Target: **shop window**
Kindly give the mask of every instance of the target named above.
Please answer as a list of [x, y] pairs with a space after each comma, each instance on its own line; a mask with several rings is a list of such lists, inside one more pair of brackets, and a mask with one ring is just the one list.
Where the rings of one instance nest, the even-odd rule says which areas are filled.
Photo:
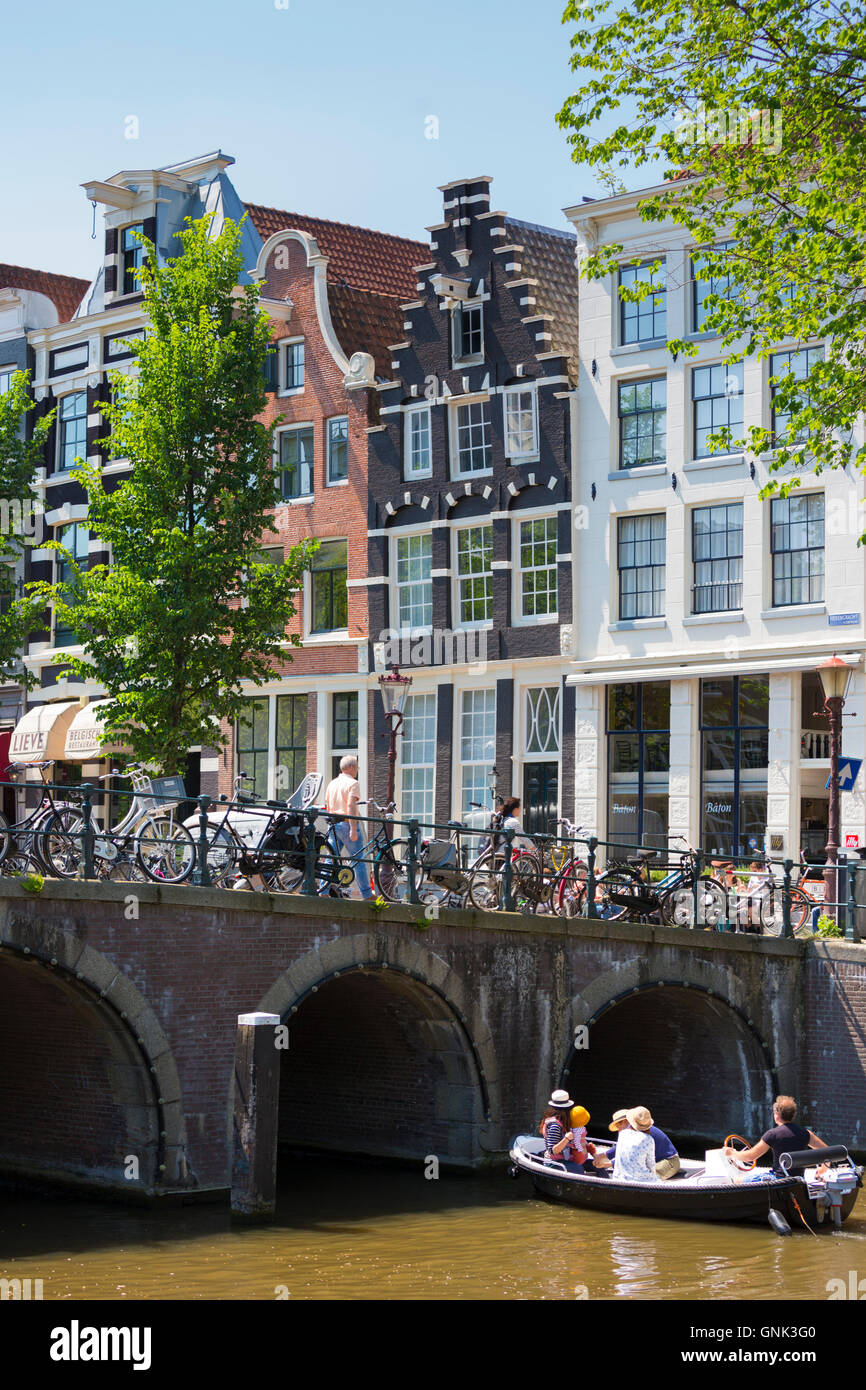
[[702, 806], [701, 846], [708, 854], [745, 856], [763, 853], [766, 827], [769, 716], [769, 677], [764, 675], [722, 678], [707, 678], [701, 682]]
[[670, 682], [615, 684], [609, 689], [607, 715], [608, 747], [608, 839], [623, 847], [642, 845], [667, 849], [670, 748]]

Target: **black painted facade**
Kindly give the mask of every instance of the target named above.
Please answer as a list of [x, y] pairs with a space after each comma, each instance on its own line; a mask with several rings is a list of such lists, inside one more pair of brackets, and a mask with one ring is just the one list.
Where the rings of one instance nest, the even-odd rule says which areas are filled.
[[[452, 750], [461, 738], [461, 692], [479, 680], [496, 691], [495, 752], [498, 793], [523, 795], [521, 768], [529, 752], [516, 744], [524, 725], [518, 703], [535, 667], [544, 686], [560, 685], [559, 731], [573, 730], [573, 691], [564, 687], [572, 623], [571, 522], [571, 392], [576, 379], [578, 280], [572, 234], [521, 222], [491, 209], [488, 178], [446, 185], [442, 224], [431, 228], [432, 262], [418, 268], [417, 299], [403, 306], [405, 338], [393, 347], [392, 380], [379, 385], [380, 425], [369, 433], [369, 577], [371, 670], [395, 662], [412, 673], [416, 689], [430, 689], [429, 676], [437, 677], [436, 820], [464, 811]], [[521, 563], [521, 521], [545, 520], [545, 538], [555, 535], [556, 612], [524, 614]], [[458, 535], [465, 526], [491, 527], [492, 550], [481, 557], [493, 595], [488, 622], [468, 625], [459, 580]], [[429, 606], [419, 629], [402, 622], [396, 575], [398, 537], [429, 536]], [[535, 398], [530, 447], [506, 425], [506, 392], [511, 406]], [[410, 420], [429, 408], [429, 450], [425, 450], [426, 425], [417, 426], [423, 439], [413, 453]], [[384, 776], [384, 748], [378, 746], [375, 783]], [[573, 798], [559, 801], [562, 814], [570, 814]], [[428, 635], [428, 642], [407, 640], [412, 631]], [[411, 470], [429, 454], [423, 476]]]

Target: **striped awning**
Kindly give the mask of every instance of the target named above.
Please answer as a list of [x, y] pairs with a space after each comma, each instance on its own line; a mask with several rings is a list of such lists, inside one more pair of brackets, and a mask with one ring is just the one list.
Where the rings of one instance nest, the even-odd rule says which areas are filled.
[[64, 759], [66, 734], [75, 714], [80, 708], [80, 702], [76, 700], [56, 703], [42, 703], [32, 706], [17, 723], [12, 733], [9, 751], [10, 763], [34, 763], [50, 759]]
[[68, 761], [88, 761], [130, 751], [129, 746], [118, 742], [99, 742], [105, 730], [105, 724], [99, 717], [99, 712], [114, 702], [107, 699], [92, 701], [80, 708], [73, 718], [66, 731], [64, 758]]

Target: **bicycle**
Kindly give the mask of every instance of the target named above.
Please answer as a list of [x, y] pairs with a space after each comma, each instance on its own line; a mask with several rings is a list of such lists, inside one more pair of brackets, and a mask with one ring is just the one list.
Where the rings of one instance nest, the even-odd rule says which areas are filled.
[[697, 873], [698, 853], [687, 845], [680, 855], [680, 867], [668, 870], [654, 886], [649, 878], [649, 863], [659, 854], [655, 848], [642, 848], [624, 865], [618, 865], [600, 876], [597, 890], [601, 897], [603, 908], [598, 914], [610, 920], [628, 919], [649, 922], [657, 917], [662, 924], [677, 926], [699, 926], [714, 929], [727, 919], [727, 895], [725, 890], [711, 875]]
[[74, 804], [66, 801], [55, 801], [52, 787], [46, 780], [46, 769], [54, 765], [54, 758], [33, 763], [10, 763], [6, 769], [7, 773], [33, 767], [38, 768], [43, 786], [43, 794], [39, 805], [29, 812], [22, 821], [10, 824], [5, 816], [0, 812], [0, 869], [6, 873], [29, 872], [30, 865], [47, 874], [52, 872], [44, 853], [45, 832], [50, 822], [60, 823], [78, 814]]
[[[174, 810], [187, 797], [180, 777], [153, 778], [137, 763], [124, 773], [113, 771], [98, 779], [102, 781], [118, 776], [131, 780], [134, 794], [130, 808], [115, 826], [103, 830], [95, 816], [91, 820], [93, 867], [98, 877], [117, 877], [127, 880], [139, 870], [151, 881], [179, 883], [190, 877], [195, 861], [194, 842], [189, 830], [174, 819]], [[85, 820], [77, 806], [72, 817], [53, 817], [45, 827], [44, 857], [50, 873], [62, 878], [79, 877], [84, 863]]]

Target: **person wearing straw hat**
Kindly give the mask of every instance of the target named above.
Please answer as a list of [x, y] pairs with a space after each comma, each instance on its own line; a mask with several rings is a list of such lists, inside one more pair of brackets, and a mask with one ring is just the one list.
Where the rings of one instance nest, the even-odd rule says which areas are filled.
[[637, 1121], [644, 1119], [646, 1112], [644, 1107], [630, 1109], [626, 1113], [627, 1124], [620, 1132], [617, 1140], [613, 1176], [614, 1180], [654, 1183], [660, 1181], [655, 1171], [655, 1151], [653, 1139], [650, 1135], [639, 1128]]
[[586, 1147], [581, 1147], [580, 1126], [576, 1135], [571, 1120], [571, 1111], [576, 1106], [567, 1091], [559, 1089], [552, 1092], [540, 1129], [545, 1142], [545, 1158], [563, 1164], [569, 1171], [582, 1172], [588, 1155]]
[[629, 1123], [640, 1132], [648, 1135], [653, 1139], [655, 1159], [654, 1165], [656, 1175], [663, 1181], [673, 1177], [680, 1169], [680, 1158], [671, 1140], [655, 1123], [648, 1108], [641, 1106], [630, 1112]]

